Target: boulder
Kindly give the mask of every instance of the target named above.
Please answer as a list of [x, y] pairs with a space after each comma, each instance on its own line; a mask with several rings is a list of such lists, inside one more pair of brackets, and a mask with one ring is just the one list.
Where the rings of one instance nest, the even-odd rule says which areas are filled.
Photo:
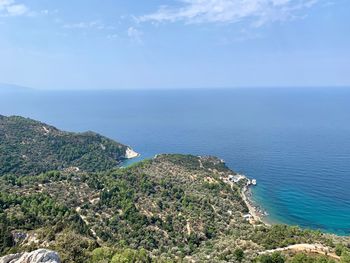
[[19, 253], [5, 256], [0, 258], [0, 263], [61, 263], [61, 261], [59, 255], [55, 252], [50, 250], [44, 249], [39, 249], [29, 253], [27, 252], [23, 253]]

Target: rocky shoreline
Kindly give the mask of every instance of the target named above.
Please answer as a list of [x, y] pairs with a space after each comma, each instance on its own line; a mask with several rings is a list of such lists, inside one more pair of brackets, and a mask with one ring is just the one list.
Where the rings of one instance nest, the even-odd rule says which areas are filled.
[[251, 187], [253, 187], [257, 185], [257, 183], [256, 179], [250, 179], [245, 176], [246, 175], [238, 174], [233, 174], [235, 175], [230, 175], [227, 177], [222, 178], [224, 182], [225, 182], [231, 185], [231, 188], [234, 184], [240, 186], [240, 191], [242, 199], [246, 205], [248, 209], [248, 214], [243, 215], [244, 218], [249, 221], [253, 224], [262, 223], [266, 225], [270, 225], [265, 219], [268, 214], [262, 207], [256, 204], [253, 200], [252, 196]]
[[270, 225], [265, 219], [268, 214], [262, 207], [258, 205], [253, 201], [252, 196], [251, 187], [253, 187], [254, 186], [248, 178], [246, 184], [243, 188], [241, 192], [242, 194], [242, 198], [246, 204], [247, 206], [252, 219], [256, 222], [261, 222], [266, 225]]

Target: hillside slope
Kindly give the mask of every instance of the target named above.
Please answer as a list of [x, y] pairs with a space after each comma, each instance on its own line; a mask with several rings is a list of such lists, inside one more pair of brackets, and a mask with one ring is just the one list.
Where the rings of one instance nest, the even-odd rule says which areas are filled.
[[[118, 162], [128, 155], [133, 154], [128, 147], [91, 132], [81, 134], [62, 132], [51, 126], [25, 118], [0, 116], [0, 256], [32, 251], [43, 248], [56, 251], [63, 263], [142, 262], [308, 262], [335, 262], [327, 255], [341, 255], [342, 262], [350, 263], [349, 239], [331, 236], [317, 231], [303, 230], [297, 227], [281, 225], [268, 226], [256, 221], [247, 221], [244, 217], [248, 210], [241, 193], [249, 179], [243, 179], [237, 183], [228, 180], [236, 173], [229, 169], [222, 160], [215, 157], [204, 157], [188, 155], [162, 154], [127, 167], [117, 167]], [[301, 254], [290, 248], [308, 248], [311, 243], [322, 249], [322, 254], [305, 251], [308, 255]], [[270, 252], [285, 253], [270, 256]], [[339, 243], [337, 250], [334, 243]]]
[[100, 171], [110, 169], [117, 166], [126, 155], [128, 147], [93, 132], [79, 133], [64, 132], [46, 124], [26, 118], [16, 116], [6, 117], [0, 115], [0, 175], [10, 173], [19, 175], [28, 174], [36, 174], [42, 172], [53, 170], [60, 170], [71, 167], [76, 167], [85, 171]]
[[[244, 251], [245, 262], [249, 262], [265, 250], [298, 243], [316, 243], [331, 244], [329, 237], [315, 231], [303, 231], [296, 227], [280, 226], [269, 227], [257, 224], [252, 225], [242, 217], [248, 211], [240, 193], [240, 185], [230, 185], [224, 180], [234, 173], [219, 159], [212, 157], [199, 157], [188, 155], [159, 155], [153, 159], [144, 161], [125, 168], [119, 168], [109, 171], [97, 173], [73, 172], [50, 172], [34, 176], [24, 176], [20, 177], [7, 175], [0, 178], [0, 211], [1, 223], [0, 253], [7, 254], [12, 251], [29, 251], [40, 248], [45, 248], [57, 251], [64, 262], [108, 262], [114, 254], [123, 253], [141, 256], [146, 254], [157, 262], [172, 262], [167, 259], [182, 262], [237, 262], [235, 251]], [[92, 259], [101, 252], [107, 258], [101, 261]]]

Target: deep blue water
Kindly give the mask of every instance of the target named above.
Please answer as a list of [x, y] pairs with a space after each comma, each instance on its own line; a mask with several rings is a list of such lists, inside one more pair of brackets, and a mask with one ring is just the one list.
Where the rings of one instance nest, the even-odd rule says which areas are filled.
[[188, 153], [200, 155], [216, 155], [225, 160], [229, 167], [258, 180], [258, 185], [254, 190], [254, 199], [271, 214], [268, 219], [272, 222], [280, 222], [318, 229], [344, 235], [350, 235], [350, 89], [342, 88], [287, 88], [282, 89], [234, 89], [151, 91], [104, 91], [46, 92], [40, 91], [0, 92], [0, 115], [22, 115], [43, 121], [68, 131], [81, 131], [92, 130], [129, 145], [142, 154], [143, 158], [152, 156], [158, 153]]

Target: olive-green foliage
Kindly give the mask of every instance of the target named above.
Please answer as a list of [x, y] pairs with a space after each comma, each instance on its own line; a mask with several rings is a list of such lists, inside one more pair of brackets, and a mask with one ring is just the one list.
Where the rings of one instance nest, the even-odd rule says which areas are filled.
[[244, 251], [240, 248], [236, 248], [238, 249], [235, 249], [233, 253], [235, 257], [236, 260], [240, 262], [243, 260], [244, 256]]
[[340, 262], [343, 263], [350, 263], [350, 252], [347, 250], [343, 250], [342, 255], [341, 253], [341, 258]]
[[282, 254], [278, 252], [274, 252], [274, 253], [270, 255], [271, 254], [264, 254], [258, 257], [255, 261], [258, 263], [283, 263], [285, 262], [285, 258]]
[[294, 226], [280, 225], [274, 225], [271, 227], [261, 227], [256, 229], [252, 239], [260, 244], [261, 244], [267, 249], [272, 249], [282, 247], [299, 243], [308, 243], [314, 241], [312, 240], [317, 240], [326, 242], [327, 240], [322, 233], [318, 231], [308, 230], [303, 230], [298, 227]]
[[[185, 261], [187, 257], [197, 258], [201, 261], [214, 261], [251, 262], [256, 256], [257, 249], [261, 250], [285, 246], [296, 243], [315, 242], [326, 243], [327, 239], [318, 231], [306, 231], [295, 227], [279, 226], [255, 228], [241, 217], [248, 210], [241, 197], [238, 186], [225, 183], [222, 178], [234, 173], [226, 167], [222, 161], [213, 157], [199, 157], [183, 155], [160, 155], [156, 158], [138, 163], [126, 168], [103, 171], [107, 166], [102, 165], [98, 156], [86, 162], [86, 156], [79, 159], [84, 161], [84, 165], [88, 165], [87, 170], [102, 169], [96, 173], [77, 172], [64, 170], [33, 174], [37, 171], [41, 172], [44, 162], [46, 170], [57, 166], [54, 161], [52, 166], [46, 165], [47, 159], [39, 160], [37, 155], [27, 152], [30, 162], [15, 165], [11, 171], [22, 171], [23, 175], [9, 174], [0, 177], [0, 254], [39, 248], [40, 244], [14, 244], [13, 231], [37, 233], [41, 242], [47, 244], [50, 248], [59, 252], [64, 263], [79, 262], [151, 262], [151, 256], [154, 262], [167, 262], [171, 260]], [[256, 262], [284, 262], [284, 256], [277, 254], [259, 256]], [[68, 165], [67, 159], [60, 158], [58, 169]], [[66, 135], [47, 127], [60, 138]], [[40, 125], [33, 124], [34, 129], [42, 129]], [[343, 257], [346, 263], [347, 256], [342, 249]], [[90, 140], [95, 142], [95, 134]], [[93, 153], [95, 147], [89, 148]]]
[[6, 117], [0, 115], [0, 175], [7, 174], [14, 174], [18, 175], [31, 174], [36, 174], [47, 171], [65, 168], [74, 166], [86, 171], [100, 171], [110, 169], [117, 166], [118, 162], [122, 159], [125, 153], [126, 146], [113, 141], [107, 138], [92, 132], [80, 133], [73, 133], [63, 132], [53, 127], [34, 120], [16, 116]]
[[111, 263], [150, 263], [151, 261], [151, 259], [147, 252], [143, 249], [139, 250], [125, 249], [125, 250], [117, 252], [112, 258]]
[[304, 253], [298, 253], [290, 258], [287, 262], [290, 263], [333, 263], [336, 262], [332, 259], [330, 259], [325, 256], [310, 256]]
[[66, 228], [72, 229], [82, 234], [88, 234], [88, 229], [76, 212], [61, 204], [57, 203], [50, 197], [44, 194], [19, 195], [0, 192], [0, 254], [5, 253], [15, 245], [11, 231], [18, 230], [24, 232], [41, 228], [48, 228], [49, 230], [42, 234], [43, 239], [45, 237], [49, 240], [54, 239], [55, 234]]
[[0, 213], [0, 254], [12, 247], [14, 245], [14, 241], [10, 230], [10, 222], [8, 222], [8, 219], [5, 213]]
[[[8, 175], [0, 177], [0, 206], [4, 215], [10, 223], [1, 230], [11, 236], [9, 231], [14, 230], [28, 231], [43, 228], [50, 229], [41, 233], [41, 237], [51, 242], [57, 242], [61, 232], [68, 228], [72, 229], [77, 233], [91, 239], [91, 232], [89, 228], [93, 229], [101, 240], [118, 247], [129, 247], [136, 250], [144, 248], [150, 251], [155, 250], [165, 253], [170, 249], [176, 247], [181, 257], [192, 254], [201, 243], [228, 232], [234, 215], [228, 215], [227, 210], [232, 208], [232, 204], [238, 204], [235, 208], [238, 216], [246, 209], [242, 205], [237, 189], [232, 189], [224, 183], [205, 166], [201, 166], [198, 157], [178, 156], [167, 155], [128, 167], [105, 172], [85, 174], [52, 171], [35, 175], [22, 176]], [[89, 222], [89, 226], [84, 223], [76, 211], [76, 207], [80, 207], [80, 212]], [[11, 240], [4, 242], [4, 249], [12, 246]], [[218, 170], [223, 169], [221, 163], [214, 159], [218, 164]], [[95, 198], [99, 201], [93, 203], [89, 201]], [[189, 166], [184, 165], [189, 157]], [[205, 164], [209, 164], [207, 159], [203, 159]], [[191, 175], [196, 172], [196, 179]], [[70, 260], [68, 255], [64, 261]], [[189, 234], [186, 223], [191, 231]], [[85, 252], [81, 257], [88, 256]], [[209, 184], [208, 179], [214, 181]], [[231, 172], [226, 168], [227, 173]]]
[[[64, 262], [110, 262], [113, 257], [114, 262], [143, 258], [148, 260], [150, 253], [153, 257], [161, 255], [163, 259], [183, 258], [204, 252], [224, 235], [229, 240], [241, 239], [250, 240], [268, 249], [303, 242], [314, 241], [321, 242], [325, 239], [319, 232], [301, 230], [295, 227], [279, 226], [255, 228], [241, 218], [246, 209], [236, 186], [229, 187], [218, 176], [233, 174], [218, 159], [176, 155], [161, 155], [156, 158], [127, 167], [99, 173], [73, 173], [52, 171], [35, 175], [21, 176], [7, 175], [0, 178], [0, 213], [2, 220], [0, 226], [2, 232], [1, 247], [3, 253], [14, 247], [11, 232], [15, 230], [29, 231], [43, 229], [39, 237], [50, 242], [50, 247], [60, 252]], [[229, 260], [236, 262], [248, 262], [253, 257], [250, 250], [219, 245], [217, 254], [214, 250], [211, 258], [224, 261]], [[279, 254], [258, 258], [262, 262], [283, 262]], [[89, 229], [93, 229], [105, 247], [98, 248]], [[84, 223], [76, 211], [76, 207], [89, 223]], [[198, 258], [207, 259], [204, 254]]]
[[[190, 155], [174, 154], [165, 154], [163, 155], [158, 156], [159, 161], [160, 160], [165, 159], [165, 160], [170, 161], [175, 165], [179, 165], [188, 169], [192, 170], [196, 170], [200, 168], [199, 161], [198, 163], [199, 160], [197, 156]], [[209, 156], [204, 156], [206, 157], [201, 157], [201, 165], [207, 169], [214, 169], [218, 171], [227, 171], [228, 168], [223, 161], [215, 157]]]
[[0, 195], [0, 206], [4, 213], [3, 217], [7, 219], [7, 224], [14, 229], [22, 229], [29, 230], [49, 225], [51, 226], [64, 221], [67, 220], [70, 226], [74, 226], [78, 229], [83, 229], [82, 225], [84, 224], [76, 213], [65, 206], [57, 203], [50, 197], [44, 194], [34, 194], [26, 196], [13, 194], [9, 194], [2, 192]]
[[116, 252], [116, 250], [112, 248], [106, 247], [100, 247], [95, 249], [94, 249], [91, 254], [89, 263], [109, 263]]
[[[228, 231], [232, 216], [228, 215], [227, 211], [233, 204], [237, 203], [236, 209], [240, 214], [246, 209], [241, 205], [239, 194], [216, 177], [213, 178], [213, 173], [208, 171], [208, 167], [201, 168], [198, 156], [163, 155], [153, 160], [146, 161], [130, 167], [97, 174], [82, 175], [79, 179], [99, 194], [100, 201], [94, 205], [88, 204], [82, 206], [85, 212], [93, 211], [100, 214], [110, 214], [108, 218], [94, 222], [95, 218], [91, 217], [88, 221], [95, 227], [95, 231], [102, 240], [119, 244], [126, 244], [135, 249], [144, 248], [150, 250], [158, 249], [165, 251], [172, 247], [177, 247], [183, 255], [191, 254], [202, 243]], [[193, 172], [197, 173], [197, 180], [192, 180], [191, 176]], [[207, 178], [218, 181], [214, 183], [208, 183]], [[186, 227], [187, 223], [191, 230], [190, 234]], [[208, 184], [215, 186], [208, 188]], [[189, 164], [185, 165], [188, 158]], [[218, 162], [220, 168], [222, 162]], [[226, 172], [230, 171], [226, 168]]]
[[287, 256], [289, 257], [284, 256], [278, 252], [276, 252], [272, 254], [267, 254], [261, 255], [255, 259], [255, 262], [260, 263], [274, 263], [276, 262], [281, 263], [285, 262], [290, 263], [335, 263], [335, 260], [323, 255], [319, 256], [320, 255], [310, 255], [303, 253], [299, 253], [291, 255]]
[[95, 241], [82, 235], [70, 230], [65, 230], [57, 235], [55, 242], [50, 248], [58, 252], [60, 256], [63, 263], [86, 263], [91, 255], [91, 251], [93, 251], [99, 245]]
[[344, 244], [337, 244], [335, 248], [335, 252], [337, 256], [341, 256], [344, 250], [345, 252], [347, 249]]
[[[236, 262], [252, 262], [259, 251], [300, 243], [316, 242], [331, 245], [330, 239], [319, 232], [306, 230], [288, 226], [254, 227], [241, 218], [248, 210], [240, 195], [241, 185], [230, 185], [221, 179], [233, 174], [220, 159], [213, 157], [199, 157], [188, 155], [160, 155], [153, 159], [134, 164], [126, 168], [115, 168], [126, 152], [126, 146], [91, 132], [81, 134], [64, 132], [42, 123], [21, 117], [0, 117], [0, 254], [39, 248], [42, 243], [59, 253], [64, 263], [83, 262], [97, 263], [118, 262], [151, 262], [151, 255], [154, 262], [185, 261], [189, 257], [211, 262], [229, 261]], [[326, 257], [312, 257], [302, 254], [286, 257], [278, 253], [258, 256], [254, 261], [264, 263], [303, 262], [332, 263]], [[13, 232], [38, 235], [39, 243], [22, 243], [14, 238]], [[343, 246], [338, 245], [335, 252], [341, 256], [341, 263], [350, 263], [348, 250]], [[79, 166], [80, 172], [75, 169], [64, 169]]]

